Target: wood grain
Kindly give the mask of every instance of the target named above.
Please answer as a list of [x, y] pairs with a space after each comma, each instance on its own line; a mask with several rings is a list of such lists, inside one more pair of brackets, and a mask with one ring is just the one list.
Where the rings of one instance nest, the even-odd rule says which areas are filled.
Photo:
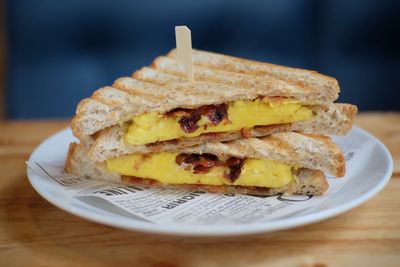
[[[371, 200], [350, 212], [322, 222], [303, 227], [274, 233], [230, 238], [196, 238], [156, 235], [125, 231], [89, 222], [67, 213], [51, 205], [37, 194], [27, 181], [25, 161], [35, 146], [51, 134], [67, 126], [67, 122], [58, 121], [46, 122], [4, 122], [0, 124], [0, 266], [149, 266], [153, 267], [216, 266], [358, 266], [400, 266], [400, 180], [398, 174], [394, 176], [384, 190]], [[361, 114], [356, 122], [369, 130], [375, 135], [379, 136], [392, 152], [394, 157], [398, 159], [400, 155], [396, 141], [400, 131], [393, 124], [399, 125], [400, 113], [386, 114]]]

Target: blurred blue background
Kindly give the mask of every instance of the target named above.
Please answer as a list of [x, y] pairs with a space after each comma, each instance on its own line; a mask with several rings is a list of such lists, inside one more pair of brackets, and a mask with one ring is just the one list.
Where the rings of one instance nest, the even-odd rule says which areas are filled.
[[339, 101], [355, 103], [362, 110], [400, 110], [400, 1], [344, 0], [318, 1], [283, 0], [277, 1], [238, 1], [208, 0], [202, 1], [164, 0], [132, 1], [125, 0], [113, 1], [76, 0], [62, 1], [40, 0], [11, 0], [6, 2], [8, 59], [6, 89], [8, 118], [30, 118], [71, 117], [80, 98], [89, 96], [96, 88], [111, 84], [117, 77], [130, 75], [133, 71], [144, 65], [148, 65], [158, 55], [166, 53], [175, 46], [174, 25], [187, 25], [191, 29], [193, 47], [248, 58], [296, 67], [314, 69], [337, 78], [342, 89]]

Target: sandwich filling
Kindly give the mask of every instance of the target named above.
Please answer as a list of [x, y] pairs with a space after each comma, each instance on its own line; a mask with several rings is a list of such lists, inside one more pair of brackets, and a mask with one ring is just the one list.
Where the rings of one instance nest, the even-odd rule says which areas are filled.
[[202, 106], [196, 109], [176, 109], [164, 114], [153, 112], [146, 113], [133, 117], [124, 136], [125, 141], [129, 144], [136, 145], [150, 144], [155, 142], [171, 140], [183, 137], [196, 137], [202, 134], [209, 133], [236, 131], [257, 126], [263, 126], [275, 124], [297, 122], [311, 119], [313, 115], [311, 110], [295, 101], [282, 98], [265, 98], [245, 101], [236, 101], [226, 104]]
[[142, 154], [134, 154], [111, 159], [106, 161], [106, 168], [111, 172], [117, 173], [124, 176], [152, 179], [167, 184], [219, 185], [255, 186], [260, 187], [276, 188], [285, 186], [293, 180], [293, 173], [294, 167], [284, 164], [264, 159], [242, 159], [233, 157], [223, 160], [212, 154], [183, 154], [168, 152], [161, 152], [144, 155]]

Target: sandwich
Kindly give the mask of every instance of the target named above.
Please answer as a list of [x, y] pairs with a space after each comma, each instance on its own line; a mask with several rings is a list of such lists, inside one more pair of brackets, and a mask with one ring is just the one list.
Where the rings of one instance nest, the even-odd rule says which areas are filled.
[[[193, 49], [194, 81], [189, 83], [185, 78], [185, 67], [177, 58], [176, 49], [166, 55], [156, 58], [150, 67], [143, 67], [131, 76], [117, 79], [112, 85], [101, 88], [79, 103], [76, 113], [71, 123], [73, 134], [80, 140], [79, 144], [71, 144], [66, 163], [66, 171], [94, 178], [123, 182], [152, 184], [156, 186], [174, 185], [194, 187], [201, 186], [211, 190], [272, 194], [270, 193], [322, 194], [327, 187], [324, 171], [338, 177], [344, 175], [343, 155], [326, 134], [343, 135], [350, 131], [357, 109], [355, 105], [332, 103], [338, 98], [339, 86], [335, 79], [313, 71], [297, 69], [253, 61]], [[230, 165], [240, 174], [232, 178]], [[267, 166], [268, 172], [260, 171]], [[258, 172], [263, 179], [255, 177]]]
[[108, 159], [104, 162], [93, 161], [87, 154], [90, 145], [83, 143], [72, 143], [69, 150], [66, 166], [66, 171], [79, 175], [113, 182], [139, 185], [168, 187], [172, 185], [192, 189], [205, 189], [212, 192], [250, 194], [255, 195], [296, 194], [321, 195], [327, 190], [328, 186], [325, 173], [339, 177], [344, 175], [345, 168], [343, 155], [336, 145], [327, 137], [317, 135], [292, 132], [281, 132], [258, 138], [237, 139], [229, 142], [210, 142], [199, 145], [183, 148], [177, 151], [170, 151], [154, 152], [146, 154], [135, 153]]

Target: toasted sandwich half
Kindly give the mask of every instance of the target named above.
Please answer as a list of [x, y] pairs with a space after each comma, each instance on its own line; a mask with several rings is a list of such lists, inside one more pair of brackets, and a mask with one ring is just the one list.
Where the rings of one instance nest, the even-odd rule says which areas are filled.
[[132, 77], [119, 78], [113, 84], [95, 91], [91, 97], [81, 101], [71, 124], [73, 134], [81, 140], [79, 144], [71, 144], [66, 163], [66, 170], [71, 173], [104, 180], [161, 186], [202, 187], [211, 191], [256, 194], [322, 194], [328, 187], [324, 172], [339, 177], [344, 175], [344, 156], [326, 134], [345, 135], [351, 128], [357, 109], [354, 105], [332, 103], [338, 98], [339, 88], [336, 79], [311, 71], [291, 68], [237, 58], [193, 49], [194, 81], [189, 83], [185, 77], [185, 68], [176, 58], [176, 51], [172, 50], [168, 55], [156, 58], [150, 67], [145, 67], [133, 73]]
[[66, 170], [72, 173], [96, 179], [140, 185], [163, 186], [176, 186], [195, 189], [203, 188], [213, 192], [272, 195], [280, 193], [295, 194], [321, 195], [327, 190], [328, 186], [324, 172], [339, 177], [344, 175], [345, 167], [344, 158], [341, 152], [329, 137], [291, 132], [274, 133], [262, 138], [239, 139], [224, 143], [216, 141], [184, 148], [178, 151], [153, 152], [148, 154], [130, 154], [109, 159], [102, 162], [94, 162], [87, 154], [90, 143], [71, 144], [66, 163]]
[[339, 86], [335, 79], [312, 71], [297, 69], [252, 61], [208, 52], [193, 50], [195, 82], [186, 82], [184, 66], [176, 58], [176, 53], [174, 49], [168, 55], [155, 59], [151, 67], [144, 67], [131, 76], [117, 79], [113, 85], [99, 89], [89, 98], [81, 100], [71, 124], [74, 135], [83, 140], [88, 137], [95, 137], [96, 141], [90, 149], [89, 156], [98, 161], [106, 160], [117, 151], [121, 155], [129, 153], [146, 153], [196, 145], [210, 141], [226, 141], [243, 138], [264, 136], [271, 133], [285, 131], [299, 131], [311, 133], [343, 135], [350, 129], [357, 109], [355, 105], [331, 103], [338, 98]]

